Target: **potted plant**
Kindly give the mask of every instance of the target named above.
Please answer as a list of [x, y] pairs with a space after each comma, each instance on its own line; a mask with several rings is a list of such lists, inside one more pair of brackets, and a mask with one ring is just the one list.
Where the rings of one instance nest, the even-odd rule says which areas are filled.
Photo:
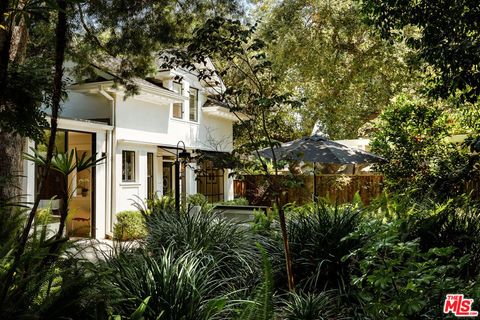
[[78, 183], [78, 187], [81, 189], [81, 193], [82, 197], [86, 197], [88, 193], [89, 189], [88, 190], [90, 180], [88, 179], [84, 178], [86, 179], [79, 179]]

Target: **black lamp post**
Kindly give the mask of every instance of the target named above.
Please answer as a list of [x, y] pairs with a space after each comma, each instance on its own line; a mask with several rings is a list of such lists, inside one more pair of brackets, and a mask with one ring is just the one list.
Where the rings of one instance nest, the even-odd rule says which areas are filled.
[[[177, 213], [181, 212], [180, 211], [180, 163], [179, 159], [182, 159], [182, 162], [185, 161], [190, 158], [190, 153], [186, 151], [185, 143], [183, 141], [179, 141], [177, 144], [176, 150], [175, 171], [175, 208]], [[180, 148], [179, 147], [180, 144], [183, 144], [183, 148], [181, 152], [179, 153]]]

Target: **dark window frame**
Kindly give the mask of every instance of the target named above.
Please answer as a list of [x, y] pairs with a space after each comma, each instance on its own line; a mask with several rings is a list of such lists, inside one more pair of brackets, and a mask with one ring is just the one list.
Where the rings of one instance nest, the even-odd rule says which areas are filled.
[[[122, 182], [136, 182], [136, 156], [135, 151], [131, 150], [122, 150]], [[128, 175], [128, 174], [125, 169], [126, 168], [125, 166], [127, 157], [127, 153], [133, 153], [133, 157], [130, 158], [133, 159], [133, 163], [131, 167], [131, 177], [129, 180]]]

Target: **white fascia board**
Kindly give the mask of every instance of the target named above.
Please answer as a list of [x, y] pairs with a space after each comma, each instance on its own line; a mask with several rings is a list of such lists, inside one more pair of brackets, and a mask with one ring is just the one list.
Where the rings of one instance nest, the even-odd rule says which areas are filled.
[[[133, 97], [145, 95], [145, 96], [149, 96], [148, 101], [154, 103], [158, 101], [155, 100], [159, 98], [162, 100], [157, 103], [161, 104], [187, 101], [190, 97], [185, 97], [167, 89], [160, 88], [155, 88], [153, 84], [151, 86], [140, 83], [138, 84], [140, 93], [138, 95], [134, 95]], [[100, 82], [88, 83], [71, 85], [66, 89], [73, 91], [81, 93], [88, 93], [92, 94], [99, 93], [100, 90], [106, 90], [121, 94], [125, 94], [125, 91], [123, 87], [119, 85], [114, 89], [114, 81], [102, 81]]]
[[210, 106], [208, 107], [202, 107], [202, 112], [213, 117], [217, 117], [237, 122], [237, 121], [244, 120], [248, 120], [249, 118], [248, 116], [242, 113], [236, 112], [235, 114], [232, 112], [227, 108], [220, 106]]
[[[89, 132], [94, 132], [111, 131], [113, 130], [113, 126], [105, 124], [87, 120], [74, 119], [64, 118], [59, 117], [57, 121], [59, 129], [72, 130], [84, 131]], [[51, 123], [51, 116], [47, 116], [46, 118], [49, 123]]]

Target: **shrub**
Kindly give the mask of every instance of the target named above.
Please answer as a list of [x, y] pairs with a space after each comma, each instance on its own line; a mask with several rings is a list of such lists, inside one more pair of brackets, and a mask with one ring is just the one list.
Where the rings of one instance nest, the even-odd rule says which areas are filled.
[[198, 193], [193, 195], [189, 195], [187, 198], [188, 207], [189, 209], [194, 206], [198, 206], [204, 211], [208, 211], [210, 210], [215, 206], [207, 201], [209, 200], [202, 194]]
[[479, 175], [475, 165], [478, 160], [478, 156], [470, 152], [466, 145], [456, 145], [448, 142], [445, 138], [453, 134], [451, 116], [439, 102], [435, 102], [424, 98], [407, 95], [399, 95], [393, 102], [381, 115], [378, 119], [374, 136], [371, 143], [372, 151], [384, 156], [389, 161], [379, 165], [380, 171], [384, 174], [385, 184], [391, 191], [402, 192], [407, 189], [413, 190], [416, 197], [421, 198], [428, 196], [442, 200], [465, 192], [464, 184]]
[[350, 261], [341, 259], [359, 246], [354, 240], [342, 240], [356, 230], [362, 218], [362, 211], [358, 207], [350, 205], [338, 206], [331, 206], [323, 203], [306, 205], [301, 207], [287, 209], [286, 213], [291, 215], [287, 222], [287, 226], [291, 253], [293, 261], [293, 272], [297, 286], [306, 292], [320, 292], [325, 290], [336, 289], [341, 294], [348, 293], [350, 288]]
[[170, 246], [175, 254], [187, 251], [201, 252], [205, 259], [213, 261], [212, 270], [221, 278], [230, 279], [231, 286], [244, 288], [255, 283], [259, 280], [259, 272], [261, 265], [261, 260], [255, 242], [265, 242], [264, 238], [254, 234], [246, 228], [221, 217], [221, 215], [213, 211], [202, 211], [196, 214], [182, 212], [178, 214], [174, 211], [157, 210], [152, 212], [147, 218], [148, 235], [146, 239], [148, 248], [152, 253], [161, 252], [166, 246]]
[[249, 203], [247, 199], [242, 197], [238, 198], [234, 198], [236, 199], [220, 202], [219, 203], [219, 204], [224, 205], [231, 205], [233, 206], [238, 205], [242, 205], [246, 206], [250, 204]]
[[323, 320], [343, 319], [341, 315], [341, 310], [338, 306], [338, 303], [334, 297], [334, 292], [321, 292], [316, 294], [300, 292], [301, 293], [290, 293], [283, 302], [282, 311], [282, 319], [291, 320], [308, 320], [312, 319]]
[[113, 232], [114, 234], [114, 238], [120, 240], [131, 240], [143, 238], [145, 237], [147, 232], [145, 224], [145, 219], [139, 211], [122, 211], [117, 214], [117, 222], [115, 223]]
[[198, 194], [190, 195], [187, 198], [187, 203], [193, 206], [204, 206], [207, 202], [208, 204], [208, 200], [203, 194], [197, 193]]
[[344, 258], [357, 260], [359, 269], [355, 271], [352, 267], [352, 283], [360, 289], [359, 294], [365, 302], [364, 309], [367, 318], [378, 319], [395, 319], [442, 318], [442, 303], [446, 293], [451, 292], [463, 291], [466, 283], [459, 278], [451, 277], [466, 263], [468, 256], [457, 259], [453, 258], [452, 253], [456, 250], [454, 247], [430, 248], [425, 252], [421, 251], [418, 239], [412, 240], [404, 239], [405, 220], [399, 219], [394, 221], [386, 223], [379, 220], [368, 221], [361, 225], [359, 229], [351, 234], [347, 239], [361, 242], [363, 246]]
[[131, 315], [145, 299], [149, 297], [146, 309], [143, 315], [146, 319], [167, 319], [206, 320], [216, 317], [221, 318], [220, 314], [226, 311], [228, 299], [225, 295], [217, 295], [217, 288], [222, 285], [221, 281], [214, 277], [210, 268], [210, 262], [204, 259], [201, 254], [190, 251], [179, 252], [171, 248], [159, 250], [154, 257], [148, 252], [141, 249], [134, 251], [121, 250], [106, 260], [102, 265], [100, 271], [106, 274], [106, 292], [110, 292], [110, 297], [114, 314], [125, 315]]
[[153, 211], [164, 210], [175, 210], [175, 201], [174, 197], [167, 195], [159, 196], [155, 194], [154, 198], [150, 200], [147, 200], [146, 206], [142, 203], [139, 202], [135, 203], [136, 207], [141, 211], [147, 213], [151, 210]]

